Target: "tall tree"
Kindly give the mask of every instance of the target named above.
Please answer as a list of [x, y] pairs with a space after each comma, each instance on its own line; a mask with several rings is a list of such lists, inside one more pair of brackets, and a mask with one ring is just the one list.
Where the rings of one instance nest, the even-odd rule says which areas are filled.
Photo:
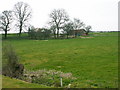
[[12, 21], [12, 11], [8, 11], [6, 10], [5, 12], [4, 10], [0, 16], [0, 27], [5, 33], [5, 40], [7, 37], [7, 31], [11, 30], [10, 29], [10, 25]]
[[50, 26], [55, 26], [57, 31], [57, 38], [59, 38], [59, 32], [62, 27], [69, 19], [68, 15], [67, 14], [64, 9], [56, 9], [58, 10], [54, 9], [50, 14], [51, 21], [49, 23], [52, 25]]
[[15, 4], [14, 9], [14, 14], [16, 18], [15, 18], [17, 22], [16, 26], [19, 28], [19, 36], [20, 36], [23, 29], [25, 27], [28, 25], [28, 22], [31, 17], [31, 10], [30, 6], [26, 3], [22, 2], [17, 2], [19, 3]]
[[93, 28], [89, 25], [85, 27], [86, 35], [88, 35], [90, 31], [90, 30]]
[[74, 27], [72, 22], [68, 22], [70, 23], [65, 24], [63, 28], [63, 29], [65, 32], [67, 36], [68, 39], [68, 34], [69, 36], [71, 29], [72, 31]]

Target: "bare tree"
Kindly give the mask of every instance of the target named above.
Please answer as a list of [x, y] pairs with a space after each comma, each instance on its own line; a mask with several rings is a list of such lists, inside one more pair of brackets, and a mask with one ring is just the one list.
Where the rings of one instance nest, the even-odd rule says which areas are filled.
[[63, 29], [67, 35], [67, 40], [68, 38], [68, 34], [69, 36], [71, 29], [72, 31], [74, 27], [72, 22], [68, 22], [70, 23], [65, 24], [63, 28]]
[[16, 17], [15, 19], [17, 20], [17, 24], [16, 25], [19, 29], [19, 36], [20, 36], [23, 29], [25, 27], [28, 25], [28, 21], [31, 17], [31, 10], [30, 6], [26, 3], [22, 2], [17, 2], [19, 3], [15, 4], [14, 9], [14, 13]]
[[76, 30], [80, 29], [80, 28], [85, 26], [85, 25], [80, 19], [74, 18], [74, 22], [73, 20], [74, 26], [74, 30]]
[[59, 38], [59, 31], [62, 27], [69, 19], [67, 14], [64, 9], [57, 9], [59, 10], [54, 9], [50, 14], [51, 21], [49, 23], [52, 25], [50, 26], [55, 26], [57, 31], [57, 38]]
[[11, 30], [10, 29], [10, 25], [12, 21], [12, 11], [6, 11], [8, 10], [4, 11], [3, 11], [0, 17], [0, 29], [2, 29], [5, 33], [5, 40], [7, 37], [7, 31]]
[[88, 35], [90, 31], [90, 30], [93, 28], [89, 25], [85, 27], [86, 33], [86, 35]]
[[55, 39], [56, 37], [56, 26], [54, 25], [53, 24], [50, 28], [50, 29], [52, 32], [54, 36]]

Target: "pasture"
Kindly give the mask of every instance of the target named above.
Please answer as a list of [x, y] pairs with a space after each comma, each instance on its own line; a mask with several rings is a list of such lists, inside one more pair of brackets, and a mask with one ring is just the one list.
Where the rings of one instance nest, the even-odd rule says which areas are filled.
[[[11, 43], [17, 53], [19, 57], [20, 63], [24, 64], [26, 70], [33, 71], [46, 69], [47, 70], [54, 70], [61, 71], [65, 73], [72, 73], [73, 77], [77, 78], [76, 79], [72, 81], [70, 80], [71, 87], [86, 88], [117, 88], [118, 86], [118, 33], [116, 32], [109, 32], [105, 33], [98, 33], [94, 35], [90, 36], [93, 38], [80, 38], [80, 37], [72, 39], [67, 39], [39, 40], [19, 39], [13, 39], [13, 38], [6, 40], [2, 40], [4, 45], [6, 41], [7, 42]], [[19, 86], [19, 84], [23, 85], [24, 88], [26, 86], [22, 83], [15, 84], [16, 86], [10, 84], [15, 81], [14, 79], [9, 82], [7, 82], [9, 78], [3, 77], [3, 87], [9, 87], [13, 88]], [[30, 85], [26, 87], [34, 88], [35, 83], [34, 85], [30, 84]], [[63, 80], [63, 82], [67, 82], [65, 81]]]

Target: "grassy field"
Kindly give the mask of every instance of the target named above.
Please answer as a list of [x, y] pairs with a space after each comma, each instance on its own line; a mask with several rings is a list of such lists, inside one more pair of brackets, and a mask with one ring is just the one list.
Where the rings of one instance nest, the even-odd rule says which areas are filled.
[[[46, 69], [47, 70], [56, 70], [61, 71], [66, 73], [70, 72], [74, 75], [73, 76], [77, 78], [74, 82], [70, 82], [72, 86], [82, 88], [117, 88], [118, 86], [118, 41], [117, 32], [108, 33], [97, 33], [93, 36], [92, 37], [94, 38], [81, 38], [71, 39], [51, 40], [33, 40], [23, 39], [17, 40], [19, 39], [13, 39], [3, 40], [3, 44], [5, 44], [5, 42], [8, 42], [12, 44], [16, 51], [19, 57], [21, 63], [25, 65], [25, 69], [28, 70], [35, 70], [33, 71]], [[19, 85], [21, 85], [20, 87], [34, 87], [34, 83], [29, 85], [25, 84], [17, 83], [13, 86], [11, 82], [16, 83], [14, 82], [15, 80], [14, 79], [9, 82], [8, 80], [10, 80], [9, 78], [3, 77], [3, 87], [19, 87]]]
[[3, 84], [2, 88], [51, 88], [49, 87], [42, 85], [30, 83], [20, 80], [16, 79], [12, 79], [8, 77], [2, 76], [3, 79], [2, 84]]

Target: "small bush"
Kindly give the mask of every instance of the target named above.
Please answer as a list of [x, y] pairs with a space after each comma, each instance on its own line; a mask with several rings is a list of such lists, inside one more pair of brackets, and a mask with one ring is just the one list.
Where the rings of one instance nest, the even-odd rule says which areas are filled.
[[41, 40], [49, 39], [51, 35], [51, 31], [47, 29], [44, 28], [40, 29], [37, 30], [36, 28], [32, 27], [31, 29], [29, 28], [28, 34], [30, 39], [34, 39]]
[[18, 56], [17, 55], [13, 48], [9, 43], [8, 45], [4, 45], [2, 49], [2, 74], [6, 76], [18, 78], [23, 74], [24, 66], [21, 64], [19, 64]]

